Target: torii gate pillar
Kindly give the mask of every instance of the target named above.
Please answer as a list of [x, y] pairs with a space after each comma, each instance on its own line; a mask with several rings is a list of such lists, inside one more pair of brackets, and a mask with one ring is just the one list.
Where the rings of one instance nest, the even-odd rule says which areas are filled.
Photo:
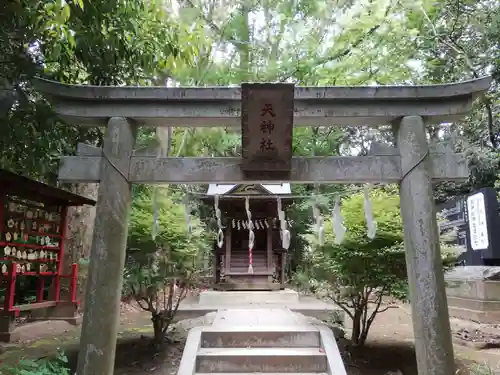
[[409, 287], [418, 371], [419, 375], [455, 375], [455, 366], [445, 285], [439, 241], [439, 235], [432, 191], [431, 171], [432, 167], [423, 119], [419, 116], [410, 116], [402, 119], [397, 130], [397, 142], [401, 158], [402, 179], [400, 183], [400, 204], [404, 227], [404, 241]]
[[131, 185], [127, 179], [130, 161], [135, 143], [135, 127], [130, 120], [123, 118], [111, 118], [108, 123], [102, 155], [96, 214], [85, 295], [85, 305], [81, 332], [80, 347], [77, 374], [82, 375], [113, 374], [117, 334], [120, 314], [120, 305], [128, 228], [128, 219], [131, 200]]

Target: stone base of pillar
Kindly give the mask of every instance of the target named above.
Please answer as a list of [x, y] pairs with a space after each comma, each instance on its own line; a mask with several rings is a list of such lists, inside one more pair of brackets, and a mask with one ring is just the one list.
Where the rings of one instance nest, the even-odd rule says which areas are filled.
[[500, 267], [470, 266], [464, 266], [462, 267], [457, 267], [448, 273], [445, 278], [447, 285], [446, 291], [450, 316], [466, 320], [469, 320], [485, 324], [497, 324], [500, 320], [500, 280], [498, 280], [500, 273]]
[[4, 342], [6, 343], [19, 341], [20, 337], [20, 333], [15, 331], [16, 326], [15, 323], [15, 317], [8, 315], [0, 315], [0, 342]]
[[78, 303], [69, 301], [60, 301], [55, 306], [44, 309], [36, 310], [31, 310], [31, 318], [34, 320], [63, 320], [73, 325], [77, 325], [81, 324], [81, 318], [78, 314]]

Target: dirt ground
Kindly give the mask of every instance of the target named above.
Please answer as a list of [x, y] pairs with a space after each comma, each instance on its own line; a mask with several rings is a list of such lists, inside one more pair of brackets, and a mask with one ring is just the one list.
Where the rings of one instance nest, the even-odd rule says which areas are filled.
[[[412, 329], [409, 308], [403, 306], [402, 308], [392, 308], [378, 316], [371, 331], [367, 346], [361, 350], [344, 352], [349, 375], [417, 375], [415, 356], [412, 343]], [[149, 344], [149, 337], [152, 331], [148, 315], [131, 308], [125, 308], [122, 315], [116, 358], [115, 375], [163, 375], [176, 374], [182, 353], [187, 331], [191, 327], [204, 324], [202, 319], [186, 321], [175, 330], [171, 336], [171, 342], [164, 353], [154, 353]], [[20, 328], [23, 339], [21, 343], [5, 345], [0, 356], [0, 362], [14, 365], [21, 358], [39, 358], [53, 355], [59, 347], [66, 352], [73, 367], [76, 363], [79, 329], [60, 321], [31, 323]], [[500, 374], [500, 349], [477, 349], [456, 345], [455, 354], [460, 370], [459, 374], [467, 375]], [[479, 371], [476, 364], [487, 364], [494, 372]], [[342, 348], [346, 343], [345, 341], [338, 344]]]

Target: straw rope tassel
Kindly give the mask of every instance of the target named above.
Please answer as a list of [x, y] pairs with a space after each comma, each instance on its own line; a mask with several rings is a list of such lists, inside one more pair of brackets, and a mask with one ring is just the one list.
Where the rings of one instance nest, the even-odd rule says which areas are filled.
[[247, 215], [248, 222], [249, 238], [248, 259], [249, 260], [248, 273], [254, 274], [253, 273], [253, 256], [252, 252], [254, 247], [255, 235], [253, 229], [252, 215], [251, 214], [249, 202], [249, 197], [246, 197], [245, 202], [245, 207]]

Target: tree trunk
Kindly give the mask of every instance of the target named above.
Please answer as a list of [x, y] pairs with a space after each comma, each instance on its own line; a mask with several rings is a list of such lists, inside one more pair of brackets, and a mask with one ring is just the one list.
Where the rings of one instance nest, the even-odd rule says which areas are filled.
[[163, 329], [164, 323], [162, 317], [158, 314], [153, 314], [152, 319], [154, 334], [154, 344], [158, 347], [162, 346], [165, 340], [164, 339]]
[[[79, 207], [70, 207], [68, 210], [67, 222], [68, 226], [67, 235], [67, 239], [65, 242], [65, 252], [63, 258], [63, 273], [68, 274], [71, 269], [71, 264], [80, 262], [79, 266], [78, 289], [77, 297], [81, 302], [80, 307], [83, 308], [84, 299], [80, 297], [84, 295], [87, 275], [86, 263], [79, 260], [83, 259], [88, 260], [91, 246], [95, 215], [95, 206], [81, 206]], [[98, 184], [81, 184], [72, 184], [71, 189], [73, 193], [87, 197], [91, 199], [97, 199]], [[65, 291], [66, 285], [61, 291]]]
[[353, 315], [352, 326], [351, 341], [353, 346], [360, 346], [360, 339], [362, 332], [362, 321], [361, 323], [362, 315], [362, 310], [356, 308]]

